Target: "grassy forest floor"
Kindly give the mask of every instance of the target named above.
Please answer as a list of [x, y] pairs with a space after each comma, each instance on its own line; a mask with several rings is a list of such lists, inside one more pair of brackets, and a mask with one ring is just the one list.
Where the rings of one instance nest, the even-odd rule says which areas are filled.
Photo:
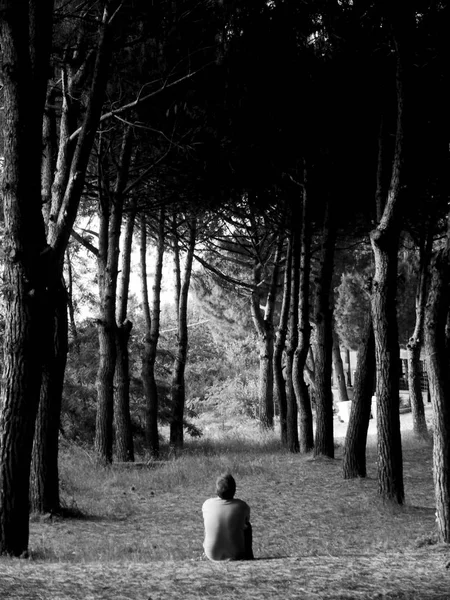
[[[30, 559], [0, 559], [0, 599], [52, 600], [67, 599], [163, 600], [293, 598], [317, 600], [370, 599], [450, 599], [450, 547], [437, 542], [434, 509], [431, 445], [414, 440], [408, 428], [408, 415], [402, 415], [402, 429], [406, 502], [403, 507], [382, 504], [377, 494], [376, 467], [376, 433], [369, 436], [367, 479], [346, 480], [342, 479], [342, 449], [344, 425], [336, 421], [336, 456], [335, 460], [283, 453], [275, 436], [231, 431], [220, 436], [188, 442], [185, 453], [149, 467], [96, 467], [89, 452], [76, 446], [61, 447], [61, 494], [72, 517], [32, 517], [30, 525]], [[203, 528], [201, 506], [206, 498], [214, 495], [214, 482], [218, 473], [229, 468], [238, 482], [237, 496], [251, 504], [256, 561], [212, 564], [202, 556]]]

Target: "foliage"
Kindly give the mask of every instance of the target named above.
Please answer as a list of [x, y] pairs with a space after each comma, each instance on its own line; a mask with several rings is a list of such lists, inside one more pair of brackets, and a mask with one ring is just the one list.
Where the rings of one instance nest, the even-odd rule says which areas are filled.
[[342, 273], [341, 280], [339, 285], [336, 289], [334, 313], [337, 333], [343, 346], [349, 349], [356, 350], [360, 343], [363, 330], [365, 316], [370, 309], [370, 299], [367, 287], [367, 283], [363, 274], [354, 271]]
[[[343, 346], [352, 350], [357, 350], [361, 340], [365, 315], [370, 309], [370, 289], [371, 281], [367, 273], [351, 270], [342, 274], [340, 283], [335, 290], [335, 307], [334, 314], [337, 331]], [[414, 328], [415, 316], [415, 298], [417, 278], [417, 272], [413, 261], [411, 257], [408, 263], [405, 259], [399, 263], [397, 285], [397, 314], [400, 345], [405, 346]]]

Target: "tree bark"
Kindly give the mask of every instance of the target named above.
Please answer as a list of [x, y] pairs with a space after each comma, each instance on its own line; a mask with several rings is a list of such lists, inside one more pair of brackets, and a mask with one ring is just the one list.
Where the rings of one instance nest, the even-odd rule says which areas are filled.
[[371, 401], [373, 393], [375, 373], [375, 348], [371, 314], [366, 316], [362, 340], [358, 350], [357, 367], [354, 380], [354, 391], [348, 426], [345, 440], [343, 460], [343, 475], [345, 479], [360, 477], [366, 477], [366, 451], [367, 435], [371, 412]]
[[450, 396], [450, 386], [449, 365], [450, 361], [449, 342], [447, 335], [448, 317], [450, 296], [449, 292], [450, 272], [449, 274], [450, 245], [447, 240], [447, 246], [444, 251], [438, 253], [432, 261], [430, 286], [426, 308], [425, 325], [425, 340], [427, 359], [427, 368], [430, 392], [434, 416], [433, 425], [433, 468], [436, 511], [436, 521], [440, 540], [445, 543], [450, 543], [450, 406], [448, 400]]
[[41, 181], [42, 129], [51, 41], [53, 2], [48, 0], [35, 4], [32, 11], [23, 10], [23, 5], [13, 0], [4, 0], [0, 13], [0, 32], [2, 88], [4, 107], [4, 139], [2, 187], [5, 226], [3, 241], [4, 260], [3, 281], [5, 328], [4, 341], [4, 359], [0, 406], [0, 554], [19, 556], [27, 552], [29, 531], [29, 483], [33, 438], [41, 385], [41, 340], [45, 332], [42, 326], [42, 313], [47, 303], [47, 284], [51, 266], [46, 246], [44, 223], [42, 215]]
[[185, 263], [181, 285], [177, 294], [178, 299], [177, 308], [177, 316], [178, 336], [172, 375], [171, 386], [171, 408], [172, 410], [170, 428], [170, 445], [176, 449], [182, 449], [184, 441], [184, 417], [185, 395], [185, 380], [184, 376], [187, 357], [188, 345], [187, 310], [188, 304], [188, 295], [190, 284], [192, 265], [196, 241], [197, 224], [194, 217], [189, 223], [189, 235], [188, 246], [185, 259]]
[[332, 367], [332, 310], [330, 303], [332, 272], [334, 259], [335, 231], [331, 215], [331, 206], [327, 202], [322, 238], [322, 248], [318, 278], [315, 294], [315, 314], [314, 318], [315, 330], [315, 388], [316, 410], [316, 425], [314, 449], [314, 455], [323, 455], [334, 459], [333, 406], [333, 399], [331, 387]]
[[53, 291], [51, 309], [54, 316], [53, 337], [42, 341], [50, 343], [48, 349], [43, 345], [42, 350], [44, 358], [42, 373], [41, 396], [36, 425], [33, 449], [31, 478], [30, 485], [30, 511], [40, 513], [56, 513], [60, 512], [59, 475], [58, 466], [61, 401], [63, 390], [68, 348], [68, 328], [66, 291], [61, 280], [58, 289]]
[[134, 449], [131, 418], [130, 411], [130, 387], [129, 356], [128, 345], [133, 323], [127, 319], [116, 326], [116, 341], [117, 349], [115, 379], [115, 398], [114, 413], [115, 435], [115, 448], [117, 461], [124, 462], [134, 462]]
[[399, 406], [399, 351], [396, 316], [397, 245], [396, 235], [386, 238], [378, 229], [377, 236], [371, 235], [375, 259], [375, 273], [371, 303], [375, 340], [377, 372], [376, 394], [377, 398], [378, 465], [378, 479], [379, 493], [386, 499], [395, 501], [402, 505], [404, 498]]

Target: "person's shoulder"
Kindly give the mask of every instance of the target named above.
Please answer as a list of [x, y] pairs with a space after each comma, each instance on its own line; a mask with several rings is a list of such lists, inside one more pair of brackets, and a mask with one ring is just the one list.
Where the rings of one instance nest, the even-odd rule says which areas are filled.
[[217, 504], [217, 502], [218, 498], [213, 497], [204, 501], [203, 505], [202, 506], [203, 508], [207, 508], [207, 507], [212, 505]]
[[236, 498], [232, 501], [243, 508], [247, 508], [248, 509], [250, 508], [248, 504], [244, 501]]

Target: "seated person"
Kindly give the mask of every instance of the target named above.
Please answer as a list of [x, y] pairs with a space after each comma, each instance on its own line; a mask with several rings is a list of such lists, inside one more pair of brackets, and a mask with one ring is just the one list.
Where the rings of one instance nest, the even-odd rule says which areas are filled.
[[204, 521], [205, 537], [203, 546], [207, 558], [214, 561], [229, 560], [253, 560], [252, 541], [252, 530], [250, 520], [250, 507], [244, 501], [234, 498], [236, 487], [235, 481], [231, 474], [225, 474], [218, 477], [216, 484], [217, 497], [211, 498], [205, 501], [202, 507]]

